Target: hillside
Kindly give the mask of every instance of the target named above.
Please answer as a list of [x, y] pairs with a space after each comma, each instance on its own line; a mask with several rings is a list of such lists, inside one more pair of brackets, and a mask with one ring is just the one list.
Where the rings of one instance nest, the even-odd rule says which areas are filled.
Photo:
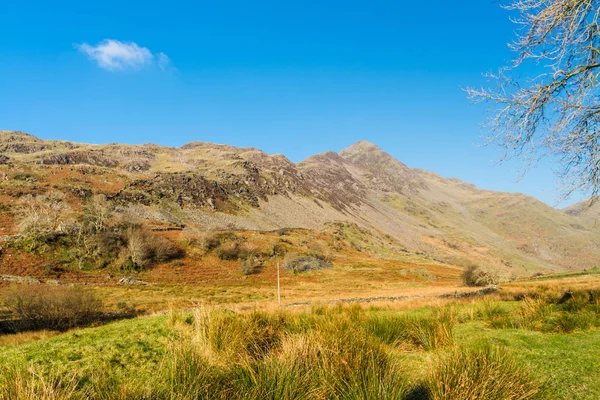
[[[295, 165], [283, 155], [269, 155], [257, 149], [195, 142], [176, 148], [153, 145], [96, 145], [43, 140], [21, 132], [0, 131], [0, 230], [7, 241], [18, 231], [19, 209], [24, 208], [24, 200], [59, 192], [64, 195], [63, 214], [77, 220], [91, 198], [102, 194], [113, 206], [119, 218], [153, 227], [169, 240], [179, 241], [211, 231], [265, 232], [285, 228], [310, 229], [309, 238], [324, 234], [329, 244], [335, 235], [326, 231], [333, 221], [344, 221], [364, 233], [362, 239], [346, 240], [346, 244], [383, 259], [394, 258], [463, 267], [475, 264], [501, 269], [515, 276], [530, 275], [536, 271], [592, 268], [600, 263], [600, 226], [594, 222], [598, 212], [583, 208], [555, 209], [529, 196], [483, 190], [456, 179], [447, 179], [433, 173], [408, 167], [373, 144], [362, 141], [338, 153], [330, 152], [313, 156]], [[17, 263], [45, 264], [45, 253], [39, 251]], [[15, 264], [2, 255], [0, 274], [15, 273]], [[200, 257], [192, 262], [188, 252], [183, 261], [184, 266], [208, 262]]]

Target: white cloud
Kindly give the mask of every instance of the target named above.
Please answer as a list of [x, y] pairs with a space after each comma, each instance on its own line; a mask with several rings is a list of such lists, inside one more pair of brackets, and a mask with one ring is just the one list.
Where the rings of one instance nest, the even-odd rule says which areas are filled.
[[165, 54], [161, 52], [157, 54], [158, 64], [160, 68], [164, 70], [164, 69], [168, 68], [171, 64], [171, 61], [169, 57]]
[[110, 71], [124, 70], [128, 69], [133, 70], [138, 70], [145, 66], [154, 63], [156, 58], [160, 68], [164, 69], [170, 64], [170, 60], [167, 55], [161, 52], [154, 56], [148, 48], [142, 47], [133, 42], [123, 42], [116, 40], [106, 39], [94, 46], [86, 43], [75, 45], [76, 48], [98, 64], [98, 66]]

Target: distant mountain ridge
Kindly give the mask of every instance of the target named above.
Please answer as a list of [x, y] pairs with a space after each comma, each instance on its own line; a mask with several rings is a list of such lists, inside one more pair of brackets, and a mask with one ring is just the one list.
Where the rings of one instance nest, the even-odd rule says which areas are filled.
[[[282, 155], [269, 155], [257, 149], [194, 142], [175, 148], [151, 144], [137, 145], [106, 144], [98, 145], [43, 140], [22, 132], [0, 131], [0, 173], [7, 178], [0, 182], [0, 199], [8, 204], [24, 193], [39, 193], [49, 190], [63, 191], [77, 201], [77, 193], [103, 193], [121, 206], [123, 212], [149, 221], [180, 224], [201, 229], [226, 229], [265, 230], [294, 227], [318, 230], [330, 221], [347, 221], [394, 238], [409, 251], [425, 254], [434, 259], [463, 266], [484, 263], [520, 273], [544, 269], [589, 268], [600, 264], [600, 226], [595, 222], [600, 210], [579, 205], [563, 210], [555, 209], [529, 196], [478, 189], [474, 185], [455, 179], [448, 179], [427, 171], [409, 168], [372, 143], [361, 141], [338, 153], [330, 152], [315, 155], [295, 164]], [[36, 175], [35, 182], [10, 183], [18, 170]]]

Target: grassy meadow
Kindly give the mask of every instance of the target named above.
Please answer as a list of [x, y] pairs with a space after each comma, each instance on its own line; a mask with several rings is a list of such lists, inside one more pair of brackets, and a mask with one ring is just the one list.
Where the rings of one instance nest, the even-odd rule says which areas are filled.
[[174, 311], [63, 331], [39, 330], [0, 336], [0, 399], [421, 399], [600, 399], [600, 329], [600, 293], [592, 277], [575, 276], [536, 282], [515, 283], [499, 293], [481, 297], [460, 299], [418, 299], [402, 302], [382, 302], [365, 305], [315, 305], [308, 307], [200, 307], [185, 311]]

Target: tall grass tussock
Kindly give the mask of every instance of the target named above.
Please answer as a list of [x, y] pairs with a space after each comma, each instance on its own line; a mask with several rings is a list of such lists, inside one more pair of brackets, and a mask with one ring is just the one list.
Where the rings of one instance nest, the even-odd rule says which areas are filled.
[[481, 347], [469, 348], [459, 347], [448, 353], [439, 355], [434, 358], [431, 368], [424, 385], [424, 390], [429, 400], [478, 400], [483, 399], [506, 400], [519, 400], [534, 399], [540, 390], [540, 383], [533, 377], [529, 371], [504, 349], [489, 345]]
[[[458, 319], [456, 310], [450, 306], [408, 313], [396, 313], [383, 310], [366, 310], [359, 306], [333, 306], [315, 305], [309, 310], [254, 310], [239, 312], [218, 308], [200, 308], [189, 312], [173, 311], [164, 319], [164, 327], [168, 332], [164, 339], [164, 353], [156, 353], [156, 361], [140, 373], [130, 373], [112, 364], [112, 359], [104, 367], [78, 368], [74, 362], [56, 369], [21, 363], [0, 366], [0, 399], [199, 399], [413, 399], [520, 400], [537, 398], [539, 383], [521, 363], [501, 349], [494, 347], [455, 347], [452, 331]], [[411, 370], [408, 354], [426, 354], [431, 361], [430, 373]]]
[[516, 309], [511, 311], [493, 312], [489, 310], [483, 313], [483, 317], [488, 320], [491, 327], [498, 329], [505, 329], [509, 328], [535, 330], [543, 332], [562, 333], [570, 333], [576, 331], [584, 331], [600, 326], [600, 310], [597, 290], [573, 292], [568, 291], [559, 298], [550, 295], [544, 296], [539, 295], [524, 298]]

